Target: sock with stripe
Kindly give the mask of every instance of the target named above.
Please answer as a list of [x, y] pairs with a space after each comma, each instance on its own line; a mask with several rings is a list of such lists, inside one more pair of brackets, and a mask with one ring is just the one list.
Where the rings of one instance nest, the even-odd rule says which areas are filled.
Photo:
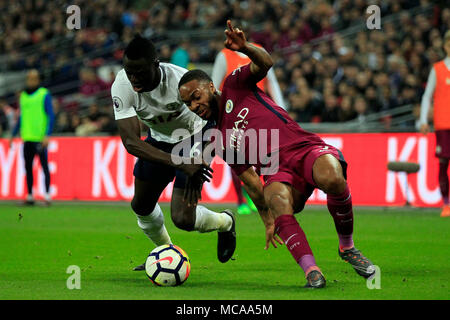
[[300, 266], [302, 268], [306, 275], [313, 270], [321, 271], [317, 266], [311, 249], [309, 245], [304, 232], [293, 215], [281, 215], [275, 219], [275, 231], [286, 245], [287, 248], [295, 260]]

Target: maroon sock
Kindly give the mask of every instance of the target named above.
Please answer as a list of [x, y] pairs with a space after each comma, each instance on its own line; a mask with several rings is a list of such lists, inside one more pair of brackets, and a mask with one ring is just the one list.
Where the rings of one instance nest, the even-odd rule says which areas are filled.
[[237, 175], [232, 170], [232, 180], [238, 199], [238, 205], [240, 205], [244, 203], [244, 197], [243, 197], [241, 181]]
[[336, 230], [338, 234], [340, 247], [353, 247], [353, 240], [352, 236], [353, 232], [353, 221], [352, 200], [349, 188], [347, 186], [345, 191], [341, 194], [337, 195], [327, 194], [327, 205], [328, 209], [334, 220]]
[[306, 238], [305, 234], [302, 229], [293, 215], [289, 215], [285, 214], [287, 215], [282, 215], [275, 219], [275, 231], [283, 241], [288, 249], [295, 260], [300, 266], [306, 274], [307, 270], [311, 267], [316, 266], [316, 263], [313, 254]]
[[449, 205], [449, 186], [448, 167], [449, 163], [450, 162], [446, 161], [445, 162], [441, 160], [439, 163], [439, 184], [442, 197], [445, 205]]

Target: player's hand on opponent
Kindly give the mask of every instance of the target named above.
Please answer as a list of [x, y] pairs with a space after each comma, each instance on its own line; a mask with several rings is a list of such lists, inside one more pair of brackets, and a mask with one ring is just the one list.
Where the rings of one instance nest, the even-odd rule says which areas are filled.
[[233, 28], [233, 27], [230, 20], [227, 20], [227, 23], [228, 29], [225, 30], [225, 34], [227, 38], [224, 43], [224, 46], [229, 49], [235, 51], [240, 51], [244, 48], [247, 41], [244, 32], [238, 28]]
[[49, 144], [49, 139], [48, 137], [44, 137], [43, 141], [42, 142], [42, 146], [43, 148], [47, 148]]
[[[202, 187], [204, 182], [209, 182], [212, 177], [212, 169], [203, 159], [201, 164], [185, 164], [182, 169], [188, 176], [186, 182], [184, 193], [184, 200], [187, 202], [188, 206], [196, 204], [201, 198], [201, 193]], [[195, 163], [200, 161], [194, 161]]]
[[184, 191], [184, 201], [187, 203], [188, 207], [193, 206], [195, 206], [201, 198], [201, 194], [203, 183], [203, 181], [197, 177], [188, 177], [186, 181], [186, 183]]
[[211, 167], [204, 160], [197, 158], [184, 158], [181, 165], [180, 164], [178, 168], [184, 172], [188, 177], [192, 177], [195, 175], [204, 180], [209, 182], [212, 177], [212, 173], [213, 171]]

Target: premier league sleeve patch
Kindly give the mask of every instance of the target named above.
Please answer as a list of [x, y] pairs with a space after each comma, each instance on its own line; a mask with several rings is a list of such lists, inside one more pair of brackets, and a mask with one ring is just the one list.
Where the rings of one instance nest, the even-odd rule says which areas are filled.
[[121, 99], [119, 97], [115, 96], [113, 98], [113, 102], [114, 108], [116, 112], [119, 112], [123, 110], [123, 103]]

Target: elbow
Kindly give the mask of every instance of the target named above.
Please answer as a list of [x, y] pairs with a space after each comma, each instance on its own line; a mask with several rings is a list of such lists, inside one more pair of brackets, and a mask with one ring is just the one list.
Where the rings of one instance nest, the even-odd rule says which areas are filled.
[[138, 148], [135, 139], [128, 138], [123, 141], [123, 144], [128, 153], [132, 155], [137, 157], [138, 156], [137, 153]]
[[269, 70], [274, 64], [273, 58], [269, 55], [267, 63], [267, 70]]
[[269, 70], [270, 70], [274, 63], [274, 62], [271, 56], [268, 53], [267, 57], [264, 62], [264, 67], [263, 67], [266, 74]]

